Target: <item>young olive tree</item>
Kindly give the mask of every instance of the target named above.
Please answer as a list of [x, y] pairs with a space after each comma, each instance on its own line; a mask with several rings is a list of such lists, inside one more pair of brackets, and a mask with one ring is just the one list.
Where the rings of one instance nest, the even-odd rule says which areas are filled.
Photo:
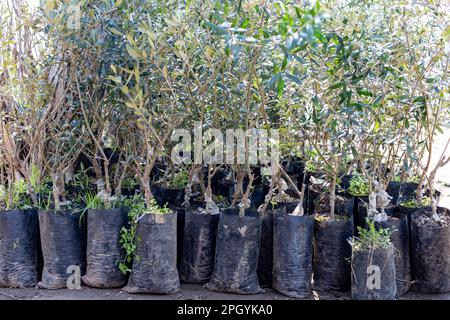
[[27, 192], [33, 201], [34, 206], [38, 206], [38, 193], [41, 183], [41, 174], [44, 170], [42, 159], [43, 144], [40, 137], [45, 128], [42, 113], [45, 106], [48, 92], [46, 84], [48, 71], [44, 63], [48, 53], [47, 49], [43, 44], [42, 25], [38, 19], [40, 13], [35, 9], [29, 7], [27, 1], [17, 0], [7, 0], [0, 5], [0, 109], [1, 114], [0, 125], [1, 148], [2, 176], [2, 185], [7, 185], [10, 190], [15, 183], [23, 179], [26, 184]]
[[206, 205], [204, 214], [218, 213], [218, 207], [213, 196], [212, 187], [213, 176], [224, 166], [221, 161], [211, 161], [205, 164], [207, 169], [205, 186], [202, 165], [197, 162], [203, 162], [203, 155], [198, 152], [199, 143], [203, 148], [203, 142], [196, 140], [197, 136], [201, 138], [206, 137], [210, 138], [210, 144], [214, 145], [214, 141], [209, 137], [209, 129], [220, 128], [225, 118], [223, 92], [227, 89], [224, 83], [225, 76], [231, 60], [221, 41], [222, 35], [209, 25], [209, 19], [216, 9], [213, 3], [205, 3], [198, 2], [190, 4], [189, 13], [183, 16], [184, 26], [183, 31], [172, 35], [176, 50], [176, 54], [182, 59], [182, 63], [175, 69], [171, 71], [173, 75], [179, 75], [173, 85], [177, 91], [186, 95], [180, 99], [186, 116], [183, 120], [182, 126], [192, 132], [198, 132], [193, 141], [195, 154], [191, 154], [191, 160], [196, 161], [191, 167], [189, 175], [189, 181], [186, 187], [185, 200], [188, 205], [194, 184], [199, 184]]
[[[434, 139], [442, 124], [448, 117], [448, 75], [449, 67], [448, 42], [449, 38], [448, 17], [449, 4], [442, 1], [402, 1], [394, 0], [379, 2], [356, 2], [344, 0], [333, 1], [333, 8], [336, 12], [335, 18], [331, 20], [331, 26], [347, 36], [355, 37], [360, 56], [350, 64], [354, 70], [352, 74], [352, 89], [354, 93], [352, 103], [356, 108], [353, 121], [358, 121], [354, 127], [358, 133], [352, 149], [354, 155], [370, 183], [371, 190], [370, 207], [375, 214], [380, 205], [376, 201], [387, 204], [386, 185], [397, 171], [397, 166], [402, 167], [402, 181], [414, 171], [419, 178], [416, 194], [416, 203], [421, 206], [425, 189], [429, 188], [433, 217], [437, 220], [434, 192], [434, 182], [437, 169], [448, 163], [444, 150], [434, 167], [432, 163]], [[381, 206], [382, 211], [378, 218], [386, 219]]]
[[223, 127], [238, 129], [246, 135], [244, 142], [240, 151], [244, 153], [244, 159], [239, 159], [238, 150], [227, 150], [226, 158], [234, 160], [232, 166], [235, 177], [235, 189], [232, 206], [237, 205], [240, 209], [240, 215], [243, 216], [246, 209], [250, 207], [250, 197], [255, 177], [252, 171], [252, 161], [250, 153], [250, 142], [256, 135], [254, 131], [247, 131], [257, 127], [260, 123], [261, 112], [267, 103], [264, 85], [261, 78], [264, 74], [264, 69], [258, 62], [265, 59], [267, 55], [266, 47], [267, 41], [262, 33], [269, 21], [269, 12], [272, 8], [267, 1], [261, 1], [257, 3], [240, 5], [223, 4], [223, 8], [216, 8], [217, 12], [207, 25], [222, 37], [217, 39], [226, 55], [224, 70], [220, 77], [221, 89], [217, 94], [219, 103], [213, 111], [222, 114], [222, 121], [218, 121]]
[[84, 63], [71, 54], [77, 50], [76, 44], [67, 40], [76, 35], [76, 29], [72, 29], [64, 20], [67, 16], [67, 4], [59, 3], [54, 6], [42, 8], [41, 18], [46, 25], [46, 47], [50, 50], [46, 66], [49, 70], [47, 79], [49, 94], [40, 116], [43, 123], [43, 128], [38, 138], [42, 142], [41, 156], [45, 168], [52, 181], [52, 189], [54, 206], [55, 210], [60, 210], [63, 205], [70, 205], [70, 201], [66, 198], [65, 184], [71, 180], [74, 170], [74, 164], [84, 149], [88, 136], [84, 122], [77, 87], [77, 75], [79, 66]]
[[435, 180], [437, 171], [450, 162], [449, 157], [446, 153], [450, 142], [450, 137], [446, 140], [444, 149], [440, 153], [435, 164], [432, 163], [434, 143], [435, 138], [442, 125], [450, 119], [449, 89], [450, 51], [448, 44], [450, 39], [449, 16], [450, 5], [446, 2], [436, 1], [424, 2], [419, 6], [411, 3], [391, 18], [397, 23], [397, 32], [400, 38], [404, 41], [406, 62], [403, 69], [404, 75], [409, 81], [410, 99], [417, 126], [421, 128], [418, 137], [422, 143], [417, 154], [417, 146], [410, 146], [410, 157], [415, 160], [421, 174], [416, 194], [416, 200], [420, 204], [426, 185], [429, 189], [432, 218], [437, 222], [441, 221], [437, 211], [437, 204], [435, 196]]
[[[222, 105], [215, 110], [225, 115], [220, 122], [222, 126], [237, 128], [249, 134], [244, 141], [238, 142], [245, 152], [244, 161], [237, 161], [239, 156], [235, 150], [228, 150], [226, 157], [235, 159], [232, 167], [235, 180], [235, 190], [232, 205], [239, 205], [241, 216], [250, 205], [250, 197], [255, 181], [255, 176], [252, 169], [258, 160], [264, 175], [264, 167], [272, 162], [270, 191], [261, 210], [262, 214], [266, 210], [268, 203], [272, 200], [274, 188], [278, 190], [278, 198], [282, 198], [287, 185], [283, 179], [287, 180], [301, 199], [303, 195], [279, 163], [275, 163], [280, 143], [273, 138], [281, 125], [271, 117], [275, 110], [280, 97], [279, 93], [282, 88], [283, 79], [278, 75], [277, 57], [280, 53], [281, 28], [277, 25], [282, 18], [294, 12], [294, 2], [289, 1], [285, 3], [266, 1], [257, 1], [252, 3], [239, 3], [234, 6], [226, 3], [217, 9], [220, 14], [215, 14], [207, 25], [222, 37], [223, 50], [226, 54], [226, 64], [218, 85], [219, 101]], [[250, 142], [256, 138], [256, 131], [251, 130], [260, 128], [266, 130], [267, 136], [271, 138], [265, 147], [260, 139], [257, 143]], [[270, 160], [260, 154], [256, 157], [251, 157], [253, 147], [258, 153], [267, 151], [270, 146]]]
[[400, 68], [397, 64], [397, 47], [390, 44], [396, 41], [383, 6], [379, 3], [367, 4], [356, 4], [342, 1], [343, 7], [338, 9], [339, 17], [330, 21], [330, 27], [339, 30], [342, 37], [352, 41], [352, 53], [348, 62], [349, 67], [346, 76], [342, 78], [342, 83], [348, 93], [347, 106], [351, 112], [347, 128], [353, 133], [354, 140], [350, 141], [352, 155], [359, 171], [364, 174], [365, 178], [368, 182], [369, 192], [369, 201], [368, 214], [378, 220], [384, 220], [388, 218], [384, 211], [391, 198], [386, 191], [388, 184], [393, 178], [405, 157], [404, 142], [411, 131], [409, 130], [410, 106], [402, 99], [408, 91], [403, 88], [406, 84]]
[[182, 15], [185, 11], [181, 10], [175, 2], [157, 6], [136, 1], [127, 3], [129, 10], [131, 6], [139, 12], [133, 14], [133, 24], [127, 29], [119, 30], [114, 28], [113, 32], [122, 36], [126, 49], [129, 67], [111, 65], [112, 74], [110, 78], [124, 95], [124, 103], [127, 108], [127, 125], [129, 144], [133, 154], [133, 161], [135, 172], [139, 179], [147, 207], [150, 208], [153, 196], [150, 186], [150, 175], [158, 157], [162, 154], [174, 128], [180, 124], [184, 114], [184, 93], [176, 90], [176, 78], [183, 75], [178, 72], [183, 62], [182, 50], [177, 49], [182, 45], [173, 40], [178, 35], [182, 35], [186, 27]]
[[89, 157], [96, 177], [97, 195], [107, 206], [121, 194], [122, 184], [130, 169], [130, 152], [127, 142], [127, 129], [124, 125], [127, 121], [126, 106], [121, 102], [124, 98], [124, 93], [115, 89], [115, 84], [110, 78], [111, 68], [128, 68], [133, 65], [129, 60], [125, 42], [119, 30], [127, 27], [127, 21], [129, 17], [126, 4], [116, 2], [115, 4], [96, 0], [85, 1], [80, 10], [80, 25], [75, 34], [66, 40], [73, 43], [74, 49], [71, 54], [72, 60], [81, 62], [75, 80], [76, 91], [83, 117], [83, 121], [90, 140], [83, 152]]
[[[437, 220], [434, 180], [437, 170], [448, 163], [444, 149], [435, 165], [432, 164], [434, 140], [442, 125], [449, 117], [448, 91], [449, 75], [449, 56], [448, 52], [449, 28], [448, 3], [441, 1], [402, 1], [392, 0], [381, 3], [365, 3], [349, 5], [343, 8], [353, 29], [359, 28], [370, 41], [360, 41], [365, 51], [377, 59], [377, 76], [375, 80], [370, 77], [366, 79], [364, 88], [371, 101], [372, 114], [370, 123], [376, 126], [366, 136], [380, 145], [377, 149], [386, 151], [381, 157], [385, 166], [394, 172], [394, 164], [402, 160], [402, 182], [407, 175], [418, 175], [418, 186], [416, 192], [416, 201], [418, 206], [422, 205], [424, 193], [427, 188], [430, 194], [433, 217]], [[381, 167], [379, 163], [375, 167]], [[379, 174], [380, 179], [384, 176]]]
[[349, 143], [353, 138], [353, 133], [350, 129], [351, 110], [348, 106], [351, 94], [344, 81], [349, 71], [349, 63], [353, 58], [353, 43], [346, 38], [341, 37], [339, 33], [332, 31], [324, 32], [327, 22], [319, 4], [318, 2], [311, 8], [295, 7], [295, 16], [286, 15], [280, 24], [284, 31], [281, 35], [286, 42], [283, 47], [284, 53], [284, 58], [277, 74], [277, 86], [279, 94], [283, 93], [286, 101], [284, 110], [292, 120], [285, 125], [288, 131], [296, 130], [298, 138], [304, 141], [308, 150], [309, 163], [314, 163], [315, 167], [324, 174], [328, 191], [326, 198], [322, 203], [321, 213], [327, 212], [330, 218], [334, 220], [337, 199], [337, 188], [338, 176], [347, 170], [350, 150]]

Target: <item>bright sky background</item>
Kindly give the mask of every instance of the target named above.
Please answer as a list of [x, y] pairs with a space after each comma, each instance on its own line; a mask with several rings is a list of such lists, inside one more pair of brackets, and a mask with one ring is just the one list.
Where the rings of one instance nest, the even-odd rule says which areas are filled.
[[37, 7], [39, 4], [40, 0], [28, 0], [28, 3], [31, 5], [29, 6]]

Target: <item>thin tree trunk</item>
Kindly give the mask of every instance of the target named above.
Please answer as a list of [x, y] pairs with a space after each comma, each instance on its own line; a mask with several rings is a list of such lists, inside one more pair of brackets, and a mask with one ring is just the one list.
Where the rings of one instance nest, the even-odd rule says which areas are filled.
[[153, 199], [153, 195], [151, 191], [150, 184], [150, 182], [148, 178], [144, 178], [143, 182], [144, 196], [145, 201], [147, 208], [150, 208], [151, 206], [151, 200]]
[[105, 159], [103, 165], [105, 173], [104, 172], [105, 180], [105, 188], [108, 195], [111, 196], [112, 192], [110, 180], [109, 169], [109, 160]]
[[336, 196], [336, 192], [337, 174], [336, 169], [334, 169], [330, 189], [330, 215], [331, 219], [335, 220], [335, 212]]
[[53, 186], [52, 188], [54, 204], [54, 209], [56, 210], [60, 210], [60, 192], [58, 184], [58, 178], [54, 175], [52, 175], [52, 182]]

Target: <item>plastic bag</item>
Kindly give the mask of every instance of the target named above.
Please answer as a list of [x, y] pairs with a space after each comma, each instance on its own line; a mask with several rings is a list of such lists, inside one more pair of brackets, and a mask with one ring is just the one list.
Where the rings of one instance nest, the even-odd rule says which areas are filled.
[[279, 213], [284, 213], [286, 209], [283, 205], [282, 207], [274, 209], [267, 209], [265, 213], [261, 218], [261, 237], [259, 253], [257, 273], [258, 274], [259, 284], [263, 287], [267, 287], [272, 286], [273, 278], [273, 218], [274, 214]]
[[261, 224], [261, 220], [257, 212], [248, 210], [244, 217], [239, 217], [239, 209], [226, 209], [220, 215], [216, 247], [216, 254], [214, 271], [212, 276], [210, 282], [206, 284], [206, 288], [216, 291], [244, 294], [256, 294], [262, 292], [258, 282], [257, 271]]
[[393, 245], [386, 249], [380, 248], [372, 250], [362, 250], [353, 253], [351, 265], [352, 269], [352, 274], [351, 293], [352, 299], [359, 300], [396, 300], [397, 294], [395, 276], [395, 262]]
[[390, 238], [395, 250], [395, 257], [396, 279], [397, 292], [399, 296], [404, 294], [411, 288], [411, 270], [410, 247], [410, 235], [407, 216], [399, 212], [390, 215], [389, 220], [375, 223], [376, 228], [380, 226], [386, 229], [390, 229], [394, 230]]
[[[425, 293], [438, 293], [450, 291], [450, 225], [441, 226], [435, 223], [429, 224], [425, 224], [419, 223], [419, 219], [424, 215], [424, 211], [420, 210], [412, 214], [412, 261], [414, 281], [413, 286], [414, 291]], [[449, 210], [445, 208], [438, 208], [438, 213], [449, 215]]]
[[166, 214], [153, 214], [149, 213], [140, 218], [137, 224], [136, 234], [137, 238], [136, 243], [136, 253], [133, 260], [132, 269], [129, 279], [128, 284], [124, 289], [127, 293], [147, 293], [170, 294], [180, 291], [180, 285], [178, 271], [176, 267], [177, 251], [177, 214], [173, 212]]
[[215, 248], [218, 223], [220, 214], [207, 214], [199, 212], [198, 209], [188, 208], [185, 215], [185, 223], [183, 247], [183, 258], [180, 267], [180, 278], [183, 282], [190, 283], [205, 283], [210, 279], [214, 269]]
[[314, 283], [315, 287], [325, 290], [346, 291], [350, 289], [351, 281], [350, 259], [352, 250], [348, 240], [353, 234], [353, 221], [351, 217], [347, 219], [323, 221], [320, 222], [316, 220], [315, 224], [314, 245]]
[[0, 287], [17, 287], [21, 288], [35, 286], [38, 280], [38, 221], [37, 210], [33, 209], [15, 210], [0, 211]]
[[185, 194], [185, 190], [182, 188], [169, 188], [163, 187], [156, 185], [152, 185], [151, 190], [156, 201], [160, 206], [168, 205], [171, 208], [181, 207], [184, 201]]
[[123, 287], [126, 283], [126, 276], [119, 270], [119, 262], [124, 259], [124, 253], [120, 243], [120, 232], [122, 228], [127, 225], [127, 212], [121, 209], [110, 209], [96, 210], [90, 209], [87, 214], [87, 262], [86, 275], [82, 278], [84, 283], [89, 286], [103, 288], [108, 288]]
[[312, 237], [313, 239], [314, 218], [311, 216], [295, 216], [281, 213], [274, 215], [274, 253], [273, 257], [274, 261], [273, 274], [273, 288], [284, 295], [297, 298], [304, 298], [310, 296], [311, 292], [312, 262], [313, 248]]
[[75, 212], [71, 210], [60, 210], [58, 211], [39, 211], [39, 215], [40, 235], [43, 255], [44, 265], [41, 282], [37, 283], [39, 287], [47, 289], [54, 289], [65, 288], [67, 280], [71, 275], [68, 271], [68, 266], [75, 266], [80, 268], [81, 275], [83, 275], [85, 268], [85, 253], [84, 226], [80, 218], [82, 212]]
[[185, 208], [177, 208], [173, 210], [175, 210], [177, 214], [177, 268], [179, 268], [181, 264], [183, 252], [184, 227], [185, 225]]

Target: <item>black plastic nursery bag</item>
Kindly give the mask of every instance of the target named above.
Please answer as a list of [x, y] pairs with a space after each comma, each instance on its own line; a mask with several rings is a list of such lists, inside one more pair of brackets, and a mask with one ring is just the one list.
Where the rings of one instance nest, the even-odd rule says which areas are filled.
[[266, 212], [262, 215], [261, 220], [261, 238], [260, 245], [257, 271], [259, 283], [262, 287], [267, 287], [272, 286], [273, 278], [272, 271], [273, 273], [273, 218], [274, 214], [278, 213], [282, 213], [286, 212], [286, 208], [287, 207], [283, 206], [279, 208], [272, 209], [267, 208]]
[[167, 204], [170, 208], [174, 208], [182, 206], [182, 205], [185, 200], [185, 188], [168, 188], [157, 185], [152, 185], [151, 190], [156, 201], [158, 205], [163, 206]]
[[[432, 222], [425, 223], [421, 223], [421, 219], [425, 218], [423, 211], [418, 211], [412, 214], [412, 228], [411, 232], [412, 238], [412, 261], [414, 280], [413, 287], [414, 291], [425, 293], [435, 293], [450, 292], [450, 225], [440, 225]], [[438, 213], [442, 214], [449, 215], [449, 210], [445, 208], [438, 208]]]
[[218, 223], [220, 214], [205, 214], [194, 208], [188, 208], [185, 213], [185, 223], [182, 259], [180, 267], [180, 278], [183, 282], [190, 283], [205, 283], [210, 279], [214, 269], [215, 248]]
[[149, 213], [143, 216], [137, 223], [136, 236], [136, 250], [128, 283], [129, 284], [123, 289], [129, 293], [147, 293], [170, 294], [174, 293], [180, 290], [180, 285], [178, 271], [176, 266], [177, 258], [177, 214], [174, 212], [166, 214], [155, 214]]
[[12, 210], [0, 211], [0, 287], [27, 287], [36, 286], [38, 279], [38, 263], [37, 259], [38, 255], [38, 223], [37, 210], [33, 209], [27, 209], [25, 210]]
[[310, 296], [311, 292], [312, 263], [313, 249], [313, 241], [314, 218], [311, 216], [296, 216], [288, 214], [274, 214], [274, 227], [273, 260], [274, 264], [273, 269], [273, 288], [279, 292], [289, 297], [302, 298]]
[[244, 217], [239, 217], [239, 209], [226, 209], [220, 215], [216, 247], [216, 254], [214, 270], [211, 280], [206, 286], [209, 290], [242, 294], [256, 294], [262, 292], [258, 282], [257, 271], [261, 224], [261, 220], [257, 212], [248, 210]]
[[338, 291], [346, 291], [350, 289], [351, 279], [350, 258], [351, 260], [351, 246], [347, 240], [352, 237], [354, 229], [352, 216], [346, 218], [342, 217], [337, 220], [315, 221], [314, 248], [314, 286], [323, 290]]
[[352, 299], [359, 300], [395, 300], [397, 297], [397, 293], [395, 277], [395, 268], [394, 249], [392, 245], [388, 249], [379, 248], [372, 250], [361, 250], [353, 253], [351, 265], [352, 267], [352, 274], [351, 293]]
[[395, 250], [395, 258], [396, 280], [397, 292], [399, 296], [404, 294], [411, 288], [411, 270], [410, 247], [409, 231], [407, 215], [398, 212], [391, 215], [389, 220], [377, 223], [376, 226], [381, 226], [384, 228], [394, 230], [390, 238]]
[[83, 278], [83, 282], [89, 286], [103, 288], [108, 288], [123, 287], [126, 283], [126, 276], [119, 270], [119, 262], [124, 259], [124, 253], [120, 243], [120, 235], [121, 229], [127, 225], [127, 212], [120, 208], [116, 209], [105, 209], [99, 210], [89, 209], [87, 215], [87, 263], [86, 274]]
[[52, 289], [67, 288], [67, 279], [72, 275], [74, 268], [79, 268], [81, 276], [85, 269], [85, 246], [83, 232], [84, 228], [81, 219], [81, 212], [75, 212], [71, 210], [61, 210], [57, 211], [39, 211], [39, 219], [41, 243], [43, 255], [44, 265], [42, 279], [38, 284], [40, 288]]

